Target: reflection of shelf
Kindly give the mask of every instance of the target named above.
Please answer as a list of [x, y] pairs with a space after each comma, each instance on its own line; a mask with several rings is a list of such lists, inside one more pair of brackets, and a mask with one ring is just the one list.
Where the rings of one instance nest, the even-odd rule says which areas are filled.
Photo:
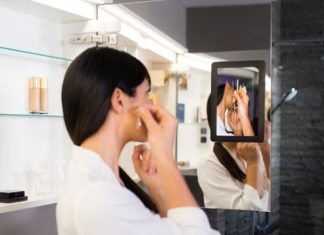
[[13, 203], [0, 203], [0, 214], [24, 209], [42, 206], [52, 204], [57, 203], [58, 199], [58, 196], [56, 195], [45, 195], [47, 196], [42, 196], [28, 197], [30, 198], [26, 201], [19, 202]]
[[6, 56], [9, 53], [16, 53], [35, 56], [36, 57], [41, 57], [45, 58], [50, 59], [61, 61], [65, 61], [69, 62], [73, 60], [67, 58], [55, 56], [45, 54], [34, 52], [28, 51], [17, 49], [5, 47], [0, 46], [0, 51], [3, 52], [7, 52]]
[[182, 175], [187, 176], [196, 176], [197, 174], [197, 166], [195, 165], [191, 165], [193, 166], [178, 166], [178, 168], [180, 171]]
[[16, 114], [4, 113], [0, 113], [0, 116], [18, 117], [29, 117], [46, 118], [61, 118], [64, 116], [62, 115], [43, 114]]

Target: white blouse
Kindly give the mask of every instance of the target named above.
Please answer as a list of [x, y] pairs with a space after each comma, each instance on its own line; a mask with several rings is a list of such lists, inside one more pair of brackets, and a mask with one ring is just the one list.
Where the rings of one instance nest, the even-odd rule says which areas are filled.
[[119, 182], [109, 166], [95, 153], [82, 147], [74, 146], [73, 153], [73, 157], [70, 162], [65, 186], [57, 206], [57, 223], [59, 235], [86, 235], [93, 234], [100, 235], [117, 234], [126, 235], [176, 234], [219, 234], [218, 232], [211, 229], [207, 217], [201, 209], [192, 207], [175, 208], [168, 211], [166, 218], [162, 218], [145, 207], [141, 201], [130, 191]]
[[[211, 151], [200, 159], [197, 169], [198, 181], [204, 195], [204, 202], [206, 207], [211, 208], [218, 208], [229, 209], [246, 210], [269, 211], [269, 195], [270, 181], [266, 176], [263, 161], [261, 161], [260, 169], [263, 176], [262, 179], [262, 183], [264, 190], [262, 197], [260, 198], [256, 189], [233, 178], [224, 166], [223, 166], [215, 155], [213, 151]], [[244, 165], [229, 151], [230, 154], [243, 172], [246, 173], [246, 165]]]

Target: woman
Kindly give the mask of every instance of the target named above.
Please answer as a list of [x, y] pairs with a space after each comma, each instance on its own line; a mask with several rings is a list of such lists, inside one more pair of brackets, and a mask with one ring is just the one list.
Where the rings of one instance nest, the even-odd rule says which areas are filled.
[[[207, 154], [200, 160], [197, 171], [198, 175], [198, 180], [204, 194], [205, 207], [232, 209], [252, 210], [269, 211], [269, 174], [270, 160], [270, 153], [263, 150], [269, 150], [271, 146], [266, 146], [263, 144], [261, 149], [257, 143], [243, 143], [227, 142], [220, 143], [216, 142], [213, 147], [213, 151]], [[244, 135], [253, 135], [253, 131], [248, 116], [248, 98], [246, 94], [235, 91], [232, 98], [236, 98], [238, 105], [237, 113], [238, 117], [236, 126], [233, 126], [234, 132], [237, 132], [236, 127]], [[217, 102], [217, 112], [219, 112], [219, 107], [223, 107], [227, 96], [219, 96]], [[210, 96], [207, 105], [208, 122], [211, 126], [211, 102]]]
[[[244, 105], [249, 103], [249, 98], [246, 92], [234, 90], [234, 87], [227, 82], [225, 83], [227, 84], [218, 86], [217, 91], [217, 106], [216, 110], [217, 114], [217, 135], [222, 136], [239, 136], [243, 135], [248, 136], [253, 136], [254, 134], [248, 115], [248, 105]], [[234, 110], [233, 105], [235, 102], [238, 104], [242, 103], [243, 105], [239, 106]]]
[[217, 102], [217, 106], [216, 110], [217, 114], [217, 132], [216, 132], [218, 136], [231, 136], [235, 133], [234, 132], [231, 125], [229, 125], [229, 118], [228, 118], [231, 108], [232, 110], [233, 99], [234, 87], [232, 86], [227, 82], [225, 83], [227, 84], [218, 86], [217, 93], [217, 100], [220, 102]]
[[[173, 157], [173, 146], [177, 125], [177, 120], [163, 109], [149, 104], [150, 79], [147, 70], [140, 61], [126, 53], [112, 49], [95, 47], [88, 49], [76, 58], [69, 67], [65, 76], [62, 89], [62, 101], [65, 125], [74, 144], [73, 155], [69, 166], [66, 185], [57, 207], [57, 217], [58, 231], [60, 235], [91, 234], [153, 234], [186, 234], [208, 234], [212, 232], [205, 214], [197, 205], [178, 170]], [[130, 182], [124, 172], [119, 170], [118, 162], [120, 154], [125, 144], [130, 141], [149, 142], [150, 149], [143, 145], [135, 147], [132, 158], [137, 173], [150, 192], [156, 208], [136, 185]], [[140, 198], [125, 187], [130, 186]], [[152, 213], [156, 209], [159, 214]]]

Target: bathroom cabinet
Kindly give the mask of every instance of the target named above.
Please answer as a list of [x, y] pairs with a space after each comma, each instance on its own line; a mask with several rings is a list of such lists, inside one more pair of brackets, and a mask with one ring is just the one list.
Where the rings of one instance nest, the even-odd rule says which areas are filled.
[[[63, 1], [52, 1], [12, 0], [3, 0], [0, 4], [0, 28], [2, 37], [0, 39], [0, 183], [0, 189], [25, 190], [28, 197], [28, 201], [11, 204], [0, 204], [0, 213], [13, 211], [56, 203], [62, 186], [64, 182], [64, 172], [72, 150], [72, 143], [65, 129], [61, 104], [61, 90], [64, 74], [70, 63], [81, 51], [96, 44], [76, 45], [70, 43], [67, 34], [67, 26], [72, 22], [82, 22], [90, 19], [109, 20], [111, 17], [104, 7], [98, 9], [87, 1], [75, 0], [65, 4], [59, 4]], [[205, 123], [197, 121], [197, 108], [203, 109], [206, 97], [209, 92], [208, 87], [210, 73], [192, 68], [187, 81], [187, 87], [183, 89], [178, 87], [175, 79], [171, 78], [165, 86], [151, 89], [159, 94], [160, 103], [176, 116], [177, 104], [184, 104], [183, 122], [179, 123], [179, 128], [175, 152], [178, 161], [187, 161], [191, 164], [189, 168], [183, 167], [181, 170], [194, 169], [199, 158], [207, 149], [209, 143], [201, 144], [199, 135], [201, 127], [205, 127]], [[115, 15], [121, 22], [121, 28], [118, 34], [118, 43], [111, 46], [129, 53], [141, 60], [149, 70], [161, 69], [166, 71], [166, 76], [171, 65], [179, 60], [177, 53], [158, 43], [164, 41], [176, 45], [171, 39], [152, 27], [151, 31], [159, 35], [163, 39], [158, 39], [135, 27], [126, 19], [119, 18]], [[32, 76], [48, 77], [48, 114], [29, 114], [28, 109], [28, 79]], [[134, 143], [130, 143], [124, 149], [121, 155], [120, 164], [134, 180], [138, 180], [130, 160]], [[185, 47], [182, 53], [186, 52]]]

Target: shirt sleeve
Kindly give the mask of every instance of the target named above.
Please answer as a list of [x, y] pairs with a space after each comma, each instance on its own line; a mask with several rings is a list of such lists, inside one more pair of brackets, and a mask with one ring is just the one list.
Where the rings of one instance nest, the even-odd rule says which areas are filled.
[[174, 235], [195, 234], [199, 235], [216, 234], [210, 227], [207, 217], [201, 209], [192, 207], [169, 209], [167, 218], [162, 218], [157, 214], [153, 213], [145, 207], [141, 201], [131, 192], [126, 189], [119, 187], [108, 187], [104, 183], [97, 184], [83, 193], [77, 201], [74, 214], [75, 218], [75, 224], [78, 234], [86, 235], [90, 234], [103, 235], [111, 234], [148, 235], [154, 234], [161, 235], [167, 234]]
[[253, 210], [266, 211], [268, 203], [268, 191], [265, 192], [262, 198], [260, 198], [257, 191], [252, 187], [246, 184], [243, 184], [234, 179], [233, 178], [222, 164], [218, 160], [216, 156], [211, 154], [204, 157], [200, 162], [197, 170], [198, 176], [198, 180], [199, 184], [203, 191], [206, 205], [205, 206], [211, 207], [228, 209], [249, 210]]

